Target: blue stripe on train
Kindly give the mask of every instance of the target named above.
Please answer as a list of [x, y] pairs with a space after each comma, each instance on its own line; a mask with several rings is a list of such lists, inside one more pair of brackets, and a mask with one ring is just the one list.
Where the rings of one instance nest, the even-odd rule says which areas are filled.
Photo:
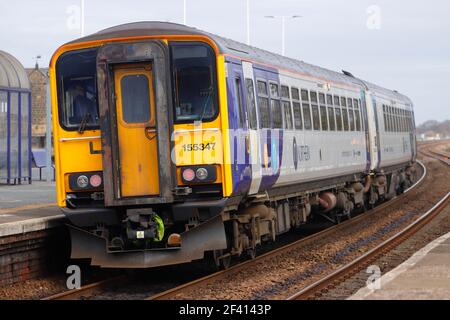
[[[246, 129], [239, 128], [239, 113], [235, 85], [235, 81], [238, 76], [241, 80], [242, 103], [244, 108], [246, 108], [246, 98], [245, 81], [243, 78], [243, 73], [241, 61], [233, 58], [227, 57], [225, 61], [227, 62], [227, 96], [228, 106], [229, 128], [232, 130], [238, 130], [237, 134], [230, 133], [230, 138], [229, 142], [232, 147], [232, 155], [231, 164], [233, 184], [233, 195], [247, 193], [250, 187], [252, 174], [251, 168], [250, 157], [246, 150], [245, 141]], [[266, 190], [273, 186], [279, 177], [280, 173], [280, 167], [282, 162], [283, 134], [282, 130], [265, 129], [259, 131], [261, 144], [259, 150], [263, 159], [262, 168], [265, 173], [263, 176], [260, 187], [260, 191]], [[269, 80], [280, 85], [279, 80], [279, 76], [276, 69], [257, 66], [254, 69], [254, 75], [255, 87], [258, 80], [266, 80], [270, 91]], [[245, 157], [241, 154], [245, 152]], [[240, 159], [242, 163], [237, 163]]]

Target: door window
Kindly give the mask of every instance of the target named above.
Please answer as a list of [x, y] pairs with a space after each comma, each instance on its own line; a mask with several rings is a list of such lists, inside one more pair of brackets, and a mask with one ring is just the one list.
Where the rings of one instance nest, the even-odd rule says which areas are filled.
[[150, 121], [151, 114], [150, 113], [150, 104], [149, 81], [146, 75], [142, 74], [136, 74], [132, 75], [127, 75], [121, 78], [122, 108], [122, 117], [124, 121], [129, 124], [138, 123], [145, 123]]

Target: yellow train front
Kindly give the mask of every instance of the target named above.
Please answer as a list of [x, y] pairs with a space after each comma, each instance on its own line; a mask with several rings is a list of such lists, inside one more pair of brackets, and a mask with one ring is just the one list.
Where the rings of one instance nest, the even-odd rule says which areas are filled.
[[224, 196], [231, 191], [226, 182], [226, 172], [222, 142], [222, 130], [227, 127], [227, 119], [221, 116], [221, 111], [226, 107], [224, 87], [224, 64], [215, 44], [205, 35], [186, 32], [187, 28], [171, 24], [151, 23], [143, 28], [142, 24], [121, 26], [63, 45], [54, 55], [50, 68], [58, 203], [70, 222], [73, 258], [91, 258], [92, 264], [105, 267], [136, 268], [180, 263], [203, 258], [204, 252], [221, 250], [227, 247], [224, 226], [220, 213], [227, 204]]

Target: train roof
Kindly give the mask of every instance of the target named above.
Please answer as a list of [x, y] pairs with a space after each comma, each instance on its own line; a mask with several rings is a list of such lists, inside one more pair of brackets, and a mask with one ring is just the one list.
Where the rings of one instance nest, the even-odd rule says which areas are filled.
[[149, 21], [143, 21], [141, 22], [127, 23], [102, 30], [92, 35], [70, 42], [70, 44], [85, 42], [89, 41], [104, 40], [115, 38], [166, 35], [196, 35], [208, 37], [216, 43], [220, 53], [236, 56], [241, 58], [254, 60], [263, 64], [273, 65], [273, 66], [294, 72], [300, 73], [326, 81], [337, 82], [352, 86], [362, 86], [362, 81], [366, 87], [371, 91], [380, 94], [388, 98], [403, 101], [411, 105], [411, 100], [407, 97], [395, 91], [387, 89], [358, 78], [310, 64], [248, 45], [191, 27], [185, 25], [167, 22]]

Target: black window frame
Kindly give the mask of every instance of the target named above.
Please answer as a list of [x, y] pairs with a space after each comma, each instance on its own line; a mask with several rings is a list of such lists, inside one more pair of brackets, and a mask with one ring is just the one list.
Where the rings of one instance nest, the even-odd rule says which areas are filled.
[[212, 54], [212, 68], [213, 74], [211, 78], [213, 81], [213, 96], [212, 100], [215, 106], [215, 114], [209, 118], [202, 119], [202, 122], [211, 122], [215, 121], [220, 113], [220, 108], [218, 92], [218, 87], [219, 79], [218, 81], [217, 62], [217, 56], [214, 50], [208, 43], [200, 41], [170, 41], [168, 47], [169, 45], [169, 55], [170, 71], [171, 75], [170, 76], [172, 87], [173, 114], [173, 120], [174, 124], [193, 124], [196, 120], [176, 120], [176, 109], [177, 104], [176, 99], [176, 89], [174, 83], [174, 69], [172, 59], [172, 51], [173, 47], [178, 46], [188, 46], [201, 45], [207, 48]]
[[[94, 53], [96, 58], [98, 54], [99, 47], [92, 48], [88, 48], [70, 51], [66, 52], [59, 56], [56, 62], [56, 72], [58, 111], [58, 118], [59, 126], [64, 130], [69, 132], [78, 131], [80, 126], [67, 126], [63, 118], [65, 112], [61, 112], [64, 105], [64, 90], [63, 81], [60, 75], [60, 65], [62, 62], [62, 60], [68, 56], [90, 52]], [[100, 114], [98, 99], [98, 94], [97, 71], [93, 76], [95, 84], [97, 110], [99, 116]], [[87, 123], [84, 128], [84, 131], [89, 131], [100, 130], [100, 120], [98, 124], [94, 125]], [[96, 68], [96, 59], [93, 59], [94, 63]]]

